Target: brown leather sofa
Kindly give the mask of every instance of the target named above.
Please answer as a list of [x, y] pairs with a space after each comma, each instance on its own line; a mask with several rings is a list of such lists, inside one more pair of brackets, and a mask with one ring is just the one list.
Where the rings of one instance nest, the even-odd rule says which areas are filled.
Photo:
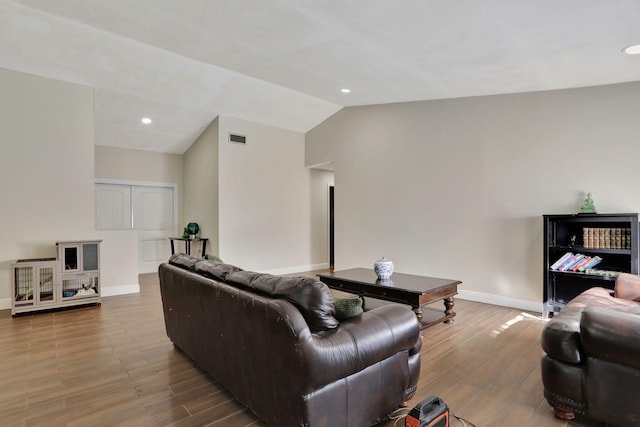
[[275, 276], [246, 271], [230, 265], [177, 254], [159, 268], [160, 287], [167, 333], [174, 344], [268, 425], [274, 427], [354, 427], [374, 425], [414, 395], [420, 371], [420, 354], [421, 341], [417, 321], [413, 312], [399, 305], [383, 306], [338, 323], [334, 316], [334, 299], [326, 285], [310, 278]]
[[618, 276], [613, 296], [610, 290], [602, 288], [590, 288], [572, 300], [544, 326], [541, 341], [544, 352], [541, 366], [545, 397], [557, 417], [570, 420], [577, 414], [609, 425], [628, 427], [640, 425], [640, 308], [640, 277], [625, 273]]

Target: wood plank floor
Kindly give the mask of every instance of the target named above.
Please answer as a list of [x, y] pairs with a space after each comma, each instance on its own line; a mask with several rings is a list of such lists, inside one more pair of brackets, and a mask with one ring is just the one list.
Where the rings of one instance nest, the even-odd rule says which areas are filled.
[[[0, 426], [187, 426], [262, 427], [262, 423], [229, 395], [222, 387], [193, 365], [187, 357], [174, 347], [165, 334], [157, 274], [140, 275], [141, 294], [103, 298], [103, 305], [12, 317], [7, 309], [0, 312]], [[518, 310], [467, 301], [458, 300], [455, 307], [458, 314], [453, 325], [440, 324], [423, 331], [422, 367], [417, 396], [410, 403], [410, 407], [431, 395], [440, 396], [455, 413], [480, 426], [568, 427], [590, 425], [583, 421], [566, 423], [555, 419], [542, 397], [539, 362], [541, 354], [539, 339], [544, 322], [535, 316]], [[390, 420], [379, 425], [383, 427], [394, 427], [394, 421]], [[462, 426], [457, 420], [452, 420], [451, 427]]]

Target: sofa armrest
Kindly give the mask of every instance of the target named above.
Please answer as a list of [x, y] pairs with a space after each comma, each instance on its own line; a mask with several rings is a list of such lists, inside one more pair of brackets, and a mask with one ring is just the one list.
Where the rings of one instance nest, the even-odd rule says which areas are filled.
[[640, 276], [632, 274], [626, 273], [621, 273], [616, 279], [614, 291], [614, 297], [640, 302]]
[[580, 324], [580, 334], [584, 353], [588, 356], [635, 368], [640, 370], [640, 314], [622, 312], [600, 307], [591, 307], [584, 310]]
[[391, 356], [404, 351], [409, 355], [419, 350], [421, 338], [417, 319], [413, 311], [399, 305], [388, 305], [379, 307], [354, 318], [342, 322], [336, 330], [323, 334], [314, 334], [309, 341], [303, 348], [314, 384], [320, 386], [355, 373], [384, 360]]

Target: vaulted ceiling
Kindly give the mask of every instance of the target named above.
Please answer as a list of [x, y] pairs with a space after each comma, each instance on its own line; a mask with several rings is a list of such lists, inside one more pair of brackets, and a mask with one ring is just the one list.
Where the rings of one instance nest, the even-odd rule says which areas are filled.
[[[95, 87], [95, 144], [181, 154], [218, 114], [302, 132], [308, 131], [344, 106], [475, 96], [578, 87], [640, 80], [640, 55], [623, 55], [621, 49], [640, 42], [640, 2], [636, 0], [288, 0], [0, 0], [0, 67]], [[154, 120], [148, 127], [139, 122], [146, 115]], [[352, 93], [342, 93], [341, 88], [349, 88]]]

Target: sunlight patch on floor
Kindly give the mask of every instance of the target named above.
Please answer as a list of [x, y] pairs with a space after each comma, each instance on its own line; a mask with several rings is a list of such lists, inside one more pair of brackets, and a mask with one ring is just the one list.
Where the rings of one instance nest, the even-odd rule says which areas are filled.
[[520, 314], [509, 320], [505, 322], [501, 325], [492, 331], [491, 334], [494, 337], [496, 337], [508, 329], [512, 326], [524, 320], [542, 320], [547, 321], [539, 317], [525, 312], [521, 312]]

